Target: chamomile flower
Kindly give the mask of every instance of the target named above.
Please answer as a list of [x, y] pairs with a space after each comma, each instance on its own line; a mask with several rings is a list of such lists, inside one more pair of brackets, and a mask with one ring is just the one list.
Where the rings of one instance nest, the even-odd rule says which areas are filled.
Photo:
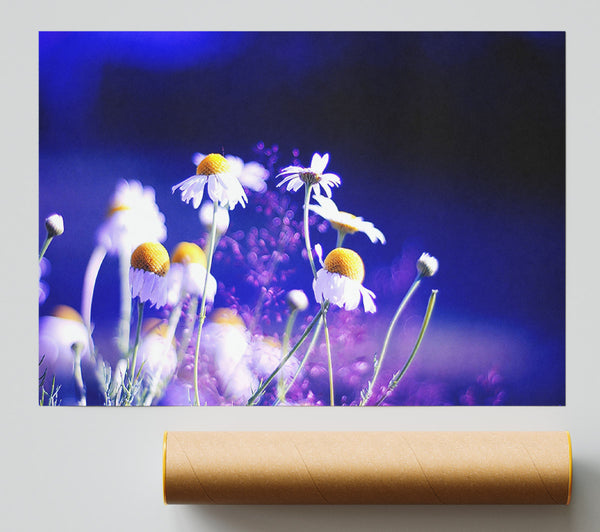
[[289, 166], [283, 169], [281, 173], [276, 176], [284, 178], [277, 184], [277, 187], [287, 184], [286, 190], [297, 191], [305, 185], [314, 187], [315, 195], [320, 195], [320, 187], [322, 187], [328, 197], [331, 197], [331, 187], [340, 185], [341, 180], [338, 175], [331, 173], [323, 173], [329, 161], [329, 154], [322, 155], [315, 153], [312, 158], [310, 167], [306, 168], [298, 166]]
[[47, 370], [48, 376], [68, 377], [73, 375], [75, 360], [73, 346], [79, 344], [82, 356], [86, 356], [89, 352], [88, 347], [88, 333], [81, 316], [74, 308], [64, 305], [58, 305], [52, 311], [50, 315], [41, 317], [39, 325], [39, 355], [44, 357], [41, 370]]
[[[174, 305], [180, 300], [183, 295], [188, 294], [199, 297], [203, 296], [204, 285], [207, 272], [206, 268], [207, 264], [206, 256], [204, 252], [198, 245], [188, 242], [181, 242], [176, 247], [171, 256], [171, 264], [166, 277], [168, 286], [168, 295], [167, 297], [169, 304]], [[213, 303], [217, 287], [216, 279], [210, 274], [208, 274], [207, 295], [207, 301]]]
[[213, 202], [217, 202], [222, 206], [226, 206], [232, 211], [239, 202], [244, 208], [247, 201], [247, 197], [239, 180], [235, 175], [230, 162], [221, 155], [213, 153], [208, 155], [201, 160], [197, 166], [196, 174], [172, 187], [173, 194], [178, 188], [182, 191], [181, 199], [188, 204], [191, 199], [194, 208], [198, 208], [202, 201], [205, 186], [208, 186], [208, 194]]
[[316, 250], [323, 267], [318, 271], [313, 283], [313, 288], [316, 300], [319, 304], [327, 301], [347, 310], [357, 309], [362, 296], [364, 311], [373, 313], [377, 310], [374, 302], [375, 294], [361, 285], [365, 274], [364, 264], [360, 256], [352, 250], [344, 248], [336, 248], [329, 253], [323, 263], [321, 245], [316, 245]]
[[350, 234], [361, 232], [365, 233], [372, 243], [380, 242], [385, 245], [386, 240], [382, 232], [374, 227], [373, 223], [366, 221], [361, 217], [356, 216], [344, 211], [340, 211], [334, 201], [323, 196], [314, 196], [319, 205], [310, 205], [309, 209], [328, 221], [341, 235]]
[[[267, 188], [265, 181], [269, 175], [269, 171], [259, 163], [254, 161], [246, 163], [239, 157], [232, 155], [226, 155], [225, 157], [230, 164], [232, 173], [240, 182], [244, 186], [254, 191], [261, 193], [265, 192]], [[195, 165], [199, 164], [205, 156], [203, 153], [195, 153], [192, 158]]]
[[226, 400], [235, 403], [244, 402], [258, 386], [258, 378], [249, 367], [250, 359], [250, 335], [243, 320], [235, 310], [224, 308], [213, 310], [209, 318], [209, 322], [204, 329], [202, 341], [203, 347], [206, 353], [214, 362], [219, 391]]
[[[262, 336], [258, 335], [253, 338], [250, 348], [250, 366], [254, 373], [262, 379], [267, 378], [280, 362], [282, 357], [282, 345], [278, 340], [270, 336]], [[295, 357], [291, 357], [282, 368], [281, 374], [285, 380], [294, 375], [299, 365], [298, 361]]]
[[131, 256], [131, 265], [129, 273], [129, 281], [132, 298], [139, 297], [141, 303], [148, 301], [157, 308], [164, 306], [167, 300], [167, 284], [165, 276], [169, 270], [170, 264], [168, 252], [160, 243], [154, 242], [146, 242], [138, 246], [133, 252]]
[[150, 405], [155, 398], [160, 397], [165, 386], [174, 375], [177, 364], [177, 357], [174, 340], [168, 337], [168, 328], [165, 322], [159, 319], [153, 318], [145, 321], [143, 326], [145, 333], [140, 342], [138, 363], [136, 370], [141, 370], [143, 380], [149, 392], [143, 404]]
[[143, 187], [141, 183], [135, 180], [130, 181], [120, 180], [111, 199], [104, 223], [99, 228], [97, 234], [97, 242], [111, 255], [117, 254], [121, 250], [128, 254], [141, 243], [150, 241], [163, 242], [167, 235], [164, 215], [160, 212], [155, 200], [155, 190], [151, 187]]

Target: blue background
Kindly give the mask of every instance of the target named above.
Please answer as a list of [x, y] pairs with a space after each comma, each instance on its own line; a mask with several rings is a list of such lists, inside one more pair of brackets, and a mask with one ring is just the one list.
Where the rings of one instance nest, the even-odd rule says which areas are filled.
[[[561, 33], [40, 33], [40, 242], [44, 239], [43, 219], [54, 210], [63, 214], [67, 230], [50, 248], [49, 300], [39, 309], [43, 315], [55, 304], [66, 303], [78, 308], [84, 269], [94, 243], [94, 234], [118, 178], [138, 179], [156, 189], [158, 203], [167, 220], [169, 249], [197, 224], [196, 213], [171, 194], [170, 187], [194, 172], [189, 158], [194, 151], [234, 153], [250, 160], [256, 141], [279, 145], [282, 155], [298, 147], [301, 159], [307, 166], [314, 151], [331, 153], [330, 170], [342, 176], [344, 186], [333, 196], [349, 211], [359, 213], [382, 229], [389, 243], [374, 250], [368, 240], [353, 236], [352, 246], [364, 256], [367, 268], [366, 287], [374, 286], [374, 272], [418, 248], [439, 257], [441, 269], [429, 286], [441, 290], [428, 346], [448, 353], [447, 333], [436, 336], [434, 328], [456, 331], [456, 364], [471, 365], [475, 349], [495, 353], [506, 382], [508, 404], [565, 404], [565, 39]], [[98, 314], [114, 312], [118, 279], [115, 264], [100, 271]], [[428, 291], [423, 289], [413, 301], [422, 314]], [[382, 312], [398, 303], [380, 294]]]

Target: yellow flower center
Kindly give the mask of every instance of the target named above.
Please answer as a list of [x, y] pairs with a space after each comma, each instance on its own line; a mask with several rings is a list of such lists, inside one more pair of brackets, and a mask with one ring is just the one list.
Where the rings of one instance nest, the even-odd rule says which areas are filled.
[[203, 175], [207, 176], [217, 174], [222, 174], [232, 171], [229, 162], [222, 155], [213, 153], [206, 156], [198, 165], [196, 171], [197, 175]]
[[308, 185], [313, 185], [319, 183], [321, 180], [321, 175], [318, 174], [310, 170], [306, 170], [299, 173], [299, 176], [302, 181]]
[[141, 269], [155, 274], [159, 276], [163, 276], [168, 272], [170, 265], [168, 252], [160, 243], [154, 242], [148, 242], [140, 245], [133, 251], [131, 258], [131, 266], [136, 269]]
[[[349, 234], [353, 234], [358, 230], [355, 226], [349, 225], [345, 223], [341, 223], [338, 221], [329, 220], [333, 228], [342, 233]], [[346, 218], [353, 220], [357, 218], [356, 216], [349, 213], [343, 211], [339, 211], [339, 214], [344, 216]]]
[[239, 316], [236, 310], [227, 308], [220, 308], [214, 310], [211, 314], [209, 318], [211, 322], [216, 323], [227, 325], [231, 325], [243, 327], [245, 326], [243, 319]]
[[195, 263], [202, 264], [206, 269], [207, 265], [207, 259], [203, 250], [196, 244], [188, 242], [180, 242], [173, 251], [171, 261], [174, 263], [179, 263], [186, 264]]
[[360, 256], [352, 250], [345, 248], [336, 248], [329, 253], [325, 259], [324, 264], [326, 270], [332, 273], [337, 273], [359, 282], [362, 283], [365, 275], [365, 271], [363, 262]]
[[107, 219], [117, 212], [121, 211], [130, 210], [131, 208], [132, 207], [123, 204], [115, 203], [111, 205], [106, 214]]
[[143, 321], [142, 331], [144, 335], [151, 334], [156, 334], [163, 337], [167, 338], [168, 329], [168, 325], [165, 321], [158, 318], [150, 318]]
[[281, 342], [280, 342], [275, 338], [271, 336], [265, 336], [267, 337], [263, 337], [263, 343], [271, 347], [278, 348], [276, 349], [281, 349]]
[[65, 305], [58, 305], [53, 308], [51, 314], [52, 316], [64, 319], [66, 319], [78, 322], [83, 323], [83, 320], [81, 316], [76, 310], [69, 306]]

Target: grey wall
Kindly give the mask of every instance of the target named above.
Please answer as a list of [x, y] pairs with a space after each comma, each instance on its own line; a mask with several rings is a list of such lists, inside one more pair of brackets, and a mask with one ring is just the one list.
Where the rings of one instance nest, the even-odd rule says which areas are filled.
[[[321, 2], [304, 2], [293, 10], [273, 1], [269, 8], [259, 9], [253, 4], [224, 7], [223, 2], [200, 6], [191, 2], [151, 3], [110, 1], [94, 4], [23, 2], [2, 17], [2, 155], [1, 234], [4, 247], [1, 264], [2, 300], [0, 319], [3, 335], [0, 402], [2, 410], [0, 524], [1, 530], [142, 530], [146, 531], [309, 530], [531, 531], [592, 531], [600, 529], [600, 446], [597, 390], [600, 371], [597, 303], [600, 295], [597, 281], [598, 247], [598, 125], [600, 116], [597, 50], [600, 43], [594, 27], [600, 11], [590, 2], [533, 2], [459, 2], [386, 3], [334, 8]], [[37, 31], [87, 29], [388, 29], [567, 30], [567, 406], [542, 408], [496, 407], [344, 409], [315, 408], [273, 409], [214, 408], [114, 409], [40, 408], [36, 406], [37, 309], [36, 302], [37, 190]], [[571, 430], [574, 456], [573, 498], [570, 507], [389, 507], [165, 507], [162, 502], [161, 469], [162, 432], [166, 430]]]

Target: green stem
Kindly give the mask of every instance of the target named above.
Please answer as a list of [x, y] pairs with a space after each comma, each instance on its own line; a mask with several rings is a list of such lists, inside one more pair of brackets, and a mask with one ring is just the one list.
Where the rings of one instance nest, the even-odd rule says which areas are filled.
[[307, 252], [313, 275], [316, 279], [316, 270], [312, 254], [312, 249], [310, 241], [309, 228], [309, 205], [311, 194], [312, 185], [307, 184], [305, 187], [304, 214], [304, 231], [305, 243]]
[[247, 406], [253, 405], [257, 401], [274, 378], [302, 344], [314, 326], [323, 314], [323, 309], [322, 307], [307, 327], [301, 337], [285, 357], [282, 358], [279, 364], [267, 379], [267, 380], [262, 383], [254, 394], [250, 398], [247, 403]]
[[92, 303], [96, 281], [99, 271], [107, 252], [103, 246], [96, 246], [92, 252], [85, 271], [82, 292], [82, 300], [81, 304], [82, 316], [85, 325], [88, 331], [88, 339], [90, 354], [95, 357], [92, 335], [92, 328], [91, 317]]
[[53, 238], [54, 237], [48, 236], [47, 236], [41, 249], [39, 255], [39, 262], [41, 262], [41, 261]]
[[337, 230], [337, 237], [336, 248], [338, 248], [342, 247], [342, 244], [345, 238], [346, 234], [345, 232]]
[[137, 360], [138, 349], [139, 349], [143, 315], [144, 303], [140, 301], [138, 303], [138, 322], [137, 324], [135, 341], [133, 349], [133, 353], [131, 361], [129, 377], [129, 382], [125, 401], [125, 405], [131, 405], [133, 398], [133, 394], [136, 377], [136, 371], [135, 371]]
[[[297, 309], [293, 309], [288, 318], [282, 342], [282, 350], [281, 354], [282, 358], [288, 352], [290, 347], [289, 344], [291, 334], [295, 321], [298, 311]], [[278, 378], [278, 400], [283, 400], [283, 395], [285, 388], [285, 382], [281, 373]]]
[[373, 377], [369, 384], [367, 391], [360, 403], [360, 407], [366, 405], [373, 393], [374, 387], [382, 365], [391, 337], [392, 333], [401, 314], [410, 299], [420, 283], [422, 276], [418, 274], [413, 283], [404, 297], [399, 306], [388, 328], [380, 356], [376, 363]]
[[433, 290], [430, 296], [427, 308], [417, 340], [408, 359], [401, 370], [395, 374], [390, 382], [386, 391], [380, 399], [376, 402], [376, 406], [380, 406], [383, 402], [396, 387], [408, 369], [418, 350], [422, 341], [428, 326], [433, 310], [438, 290]]
[[289, 391], [298, 377], [316, 344], [318, 338], [323, 324], [322, 318], [318, 323], [314, 331], [313, 336], [305, 354], [299, 366], [294, 375], [288, 384], [284, 388], [274, 405], [277, 406], [280, 402], [284, 402], [288, 391]]
[[213, 207], [213, 217], [209, 240], [207, 260], [207, 267], [202, 298], [201, 303], [199, 317], [199, 323], [194, 356], [194, 402], [195, 406], [199, 406], [200, 404], [198, 384], [198, 366], [201, 335], [203, 326], [206, 316], [206, 306], [208, 279], [210, 274], [215, 247], [216, 233], [216, 217], [218, 206], [218, 202], [214, 202]]
[[129, 284], [129, 274], [131, 253], [121, 248], [119, 252], [120, 292], [120, 318], [118, 330], [118, 347], [123, 357], [127, 354], [129, 346], [129, 330], [131, 318], [131, 296]]
[[71, 346], [74, 356], [74, 372], [73, 374], [76, 386], [78, 390], [79, 396], [78, 405], [82, 406], [86, 406], [86, 391], [85, 386], [83, 381], [81, 365], [81, 353], [84, 345], [78, 342]]
[[328, 366], [329, 380], [330, 390], [330, 402], [331, 406], [334, 406], [334, 393], [333, 376], [333, 372], [331, 350], [329, 334], [326, 316], [329, 305], [328, 301], [324, 303], [323, 317], [323, 321], [325, 330], [326, 348], [327, 346]]

